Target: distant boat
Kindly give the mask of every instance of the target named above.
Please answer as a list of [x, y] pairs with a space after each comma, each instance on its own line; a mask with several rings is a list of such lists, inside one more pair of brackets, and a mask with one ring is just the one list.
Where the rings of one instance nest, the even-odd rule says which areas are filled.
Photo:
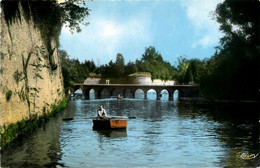
[[123, 96], [118, 95], [117, 98], [118, 99], [123, 99]]
[[127, 120], [122, 118], [112, 118], [104, 119], [97, 118], [93, 119], [93, 128], [98, 129], [126, 129], [127, 127]]
[[119, 96], [110, 96], [110, 98], [123, 99], [123, 96], [117, 95]]

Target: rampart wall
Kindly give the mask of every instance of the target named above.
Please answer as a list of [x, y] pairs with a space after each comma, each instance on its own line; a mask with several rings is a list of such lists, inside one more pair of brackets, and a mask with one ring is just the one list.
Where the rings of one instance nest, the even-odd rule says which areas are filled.
[[32, 20], [26, 20], [23, 13], [23, 10], [20, 6], [19, 11], [20, 17], [15, 18], [12, 23], [8, 23], [5, 19], [3, 12], [1, 14], [1, 42], [0, 46], [1, 48], [0, 71], [0, 105], [1, 109], [0, 113], [1, 117], [0, 122], [1, 120], [0, 126], [7, 125], [24, 119], [28, 119], [30, 115], [36, 114], [40, 115], [51, 108], [51, 104], [55, 104], [64, 97], [63, 81], [57, 46], [55, 40], [51, 39], [51, 46], [53, 50], [51, 53], [48, 51], [42, 38], [39, 30], [34, 25]]

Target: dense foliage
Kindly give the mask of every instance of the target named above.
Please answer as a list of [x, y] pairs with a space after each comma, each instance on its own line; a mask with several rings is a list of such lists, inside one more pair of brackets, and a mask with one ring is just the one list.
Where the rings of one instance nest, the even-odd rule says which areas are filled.
[[256, 0], [242, 0], [238, 1], [230, 0], [226, 0], [218, 5], [215, 12], [215, 18], [220, 25], [220, 30], [225, 34], [220, 40], [220, 46], [216, 47], [216, 52], [211, 58], [202, 60], [194, 59], [188, 60], [182, 57], [178, 58], [177, 73], [173, 76], [180, 84], [195, 83], [199, 84], [203, 95], [210, 98], [227, 99], [246, 99], [257, 100], [259, 92], [260, 70], [259, 72], [260, 64], [259, 56], [260, 46], [259, 42], [260, 38], [259, 34], [260, 30], [259, 21], [260, 2]]
[[88, 15], [88, 8], [81, 5], [86, 3], [82, 0], [68, 0], [63, 3], [58, 4], [57, 1], [53, 0], [48, 1], [42, 0], [35, 1], [21, 0], [12, 0], [14, 1], [6, 0], [1, 0], [1, 8], [3, 12], [5, 19], [9, 25], [21, 20], [21, 16], [23, 15], [27, 21], [32, 20], [36, 28], [40, 30], [42, 37], [49, 52], [53, 50], [51, 46], [51, 40], [54, 38], [59, 46], [59, 37], [62, 26], [65, 25], [69, 27], [72, 32], [74, 31], [81, 32], [80, 23], [83, 23], [83, 19]]
[[60, 58], [62, 67], [62, 71], [64, 82], [65, 92], [67, 93], [68, 89], [69, 90], [73, 91], [74, 85], [76, 83], [83, 83], [85, 79], [89, 76], [91, 76], [92, 77], [90, 73], [95, 71], [96, 70], [96, 66], [94, 62], [92, 61], [86, 61], [82, 63], [77, 59], [73, 59], [69, 58], [69, 56], [66, 51], [62, 50], [60, 50], [59, 53]]
[[220, 30], [224, 33], [224, 37], [220, 41], [222, 45], [218, 47], [214, 56], [208, 61], [204, 71], [204, 73], [200, 81], [201, 88], [206, 96], [217, 98], [230, 99], [257, 99], [259, 92], [259, 53], [260, 49], [259, 40], [260, 40], [259, 33], [260, 32], [259, 21], [260, 2], [257, 0], [243, 0], [237, 1], [231, 0], [227, 0], [218, 5], [216, 9], [215, 16], [216, 20], [220, 23]]
[[183, 57], [179, 57], [178, 60], [178, 62], [176, 68], [177, 72], [173, 74], [175, 80], [180, 84], [198, 84], [200, 80], [200, 78], [203, 73], [203, 68], [205, 65], [206, 60], [202, 61], [198, 59], [191, 59], [189, 60]]
[[[199, 84], [203, 95], [210, 98], [231, 99], [257, 99], [259, 92], [259, 69], [260, 65], [259, 56], [260, 46], [259, 41], [260, 39], [259, 34], [260, 30], [259, 21], [260, 2], [257, 0], [242, 0], [238, 1], [230, 0], [226, 0], [218, 5], [214, 14], [216, 20], [220, 25], [220, 30], [224, 35], [220, 40], [220, 46], [216, 47], [216, 53], [209, 59], [200, 60], [198, 59], [187, 59], [179, 56], [177, 64], [173, 66], [168, 62], [163, 60], [162, 56], [155, 48], [151, 46], [146, 49], [140, 60], [138, 59], [134, 62], [129, 62], [125, 65], [124, 56], [118, 52], [115, 63], [111, 60], [108, 64], [96, 67], [92, 60], [91, 64], [81, 63], [77, 60], [66, 58], [68, 63], [63, 68], [65, 84], [66, 87], [73, 87], [72, 82], [83, 82], [84, 79], [90, 76], [89, 73], [91, 72], [93, 76], [101, 76], [106, 78], [117, 77], [126, 77], [131, 74], [138, 72], [149, 72], [153, 79], [174, 80], [179, 84]], [[91, 69], [89, 66], [95, 67]]]
[[[123, 55], [120, 53], [117, 54], [115, 62], [111, 61], [107, 64], [99, 66], [101, 67], [97, 67], [93, 61], [86, 61], [82, 63], [78, 60], [69, 58], [68, 54], [63, 49], [58, 53], [60, 53], [64, 83], [66, 91], [68, 91], [68, 89], [73, 90], [73, 85], [76, 83], [83, 83], [85, 79], [89, 77], [92, 78], [98, 77], [109, 78], [124, 78], [128, 76], [137, 72], [148, 72], [153, 79], [172, 80], [174, 76], [177, 72], [175, 68], [171, 66], [171, 64], [163, 60], [162, 56], [155, 48], [150, 46], [151, 47], [146, 48], [144, 53], [142, 56], [141, 60], [136, 59], [135, 63], [130, 61], [126, 65], [125, 63]], [[146, 74], [148, 73], [137, 73], [140, 74]]]
[[111, 60], [108, 64], [104, 65], [102, 65], [98, 68], [97, 68], [96, 72], [97, 74], [101, 74], [102, 76], [102, 77], [106, 78], [110, 78], [112, 77], [116, 78], [125, 76], [125, 63], [123, 55], [120, 53], [118, 53], [116, 57], [116, 61], [114, 62]]
[[152, 74], [152, 78], [155, 79], [160, 79], [165, 80], [172, 79], [174, 70], [170, 63], [166, 61], [164, 61], [161, 55], [158, 51], [156, 51], [155, 47], [153, 47], [151, 46], [147, 48], [146, 47], [145, 52], [142, 56], [141, 60], [136, 60], [136, 65], [138, 69], [138, 71], [143, 72], [149, 72]]
[[4, 127], [0, 127], [1, 137], [0, 143], [1, 149], [2, 150], [10, 144], [16, 140], [19, 140], [19, 136], [21, 138], [25, 135], [30, 133], [34, 130], [40, 126], [45, 123], [60, 112], [67, 107], [68, 101], [66, 97], [64, 97], [64, 98], [56, 103], [51, 105], [52, 110], [51, 111], [45, 107], [44, 106], [42, 110], [43, 114], [39, 116], [39, 114], [37, 113], [33, 115], [30, 116], [30, 119], [22, 119], [22, 120], [15, 123], [9, 124], [8, 126], [4, 125], [2, 126]]
[[164, 61], [161, 55], [158, 51], [156, 51], [155, 47], [149, 46], [151, 47], [146, 48], [144, 53], [142, 56], [141, 60], [136, 59], [135, 63], [132, 62], [128, 62], [126, 66], [124, 63], [124, 58], [122, 54], [118, 53], [115, 62], [111, 60], [108, 64], [100, 66], [97, 70], [97, 74], [98, 73], [102, 74], [102, 76], [107, 78], [110, 77], [127, 77], [127, 76], [136, 72], [149, 72], [152, 74], [152, 78], [154, 79], [171, 80], [173, 76], [173, 73], [174, 69], [171, 65], [171, 64], [166, 61]]

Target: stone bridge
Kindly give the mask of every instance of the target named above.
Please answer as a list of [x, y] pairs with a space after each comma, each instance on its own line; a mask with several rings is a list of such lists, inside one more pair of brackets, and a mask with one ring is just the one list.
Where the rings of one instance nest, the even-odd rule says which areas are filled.
[[[89, 94], [91, 89], [93, 89], [95, 93], [95, 98], [100, 99], [102, 98], [102, 93], [104, 92], [108, 93], [108, 97], [114, 96], [115, 92], [118, 93], [124, 97], [135, 98], [135, 94], [138, 89], [141, 89], [144, 93], [144, 99], [147, 99], [147, 92], [152, 89], [156, 91], [156, 100], [160, 100], [161, 95], [160, 94], [162, 90], [168, 90], [169, 100], [173, 100], [173, 95], [176, 90], [180, 91], [179, 92], [178, 96], [181, 97], [199, 97], [200, 95], [199, 86], [195, 85], [150, 85], [130, 84], [75, 84], [75, 90], [80, 89], [83, 91], [83, 96], [84, 94], [85, 99], [89, 99]], [[126, 96], [127, 94], [131, 96]]]

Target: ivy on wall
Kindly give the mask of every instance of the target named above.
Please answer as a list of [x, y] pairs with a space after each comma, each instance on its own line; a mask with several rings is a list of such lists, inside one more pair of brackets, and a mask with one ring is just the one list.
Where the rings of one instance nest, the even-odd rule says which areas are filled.
[[[31, 49], [27, 56], [24, 56], [24, 54], [22, 54], [22, 63], [23, 68], [21, 72], [17, 69], [13, 75], [14, 78], [18, 86], [19, 81], [23, 81], [23, 84], [18, 92], [17, 92], [19, 97], [21, 101], [26, 101], [28, 108], [28, 114], [30, 117], [31, 113], [31, 105], [33, 105], [33, 113], [35, 113], [37, 108], [38, 108], [36, 104], [36, 98], [39, 97], [38, 94], [39, 93], [41, 89], [38, 85], [38, 81], [44, 79], [41, 75], [42, 68], [50, 68], [50, 67], [44, 64], [42, 58], [47, 58], [49, 57], [43, 54], [46, 54], [45, 49], [43, 46], [39, 47], [40, 46], [36, 46], [32, 48]], [[35, 84], [34, 86], [30, 86], [28, 80], [28, 66], [32, 66], [33, 78], [35, 80]], [[36, 56], [33, 62], [29, 64], [32, 55]]]
[[29, 119], [21, 119], [23, 120], [16, 122], [18, 123], [13, 123], [7, 126], [3, 124], [3, 127], [0, 127], [0, 131], [1, 135], [0, 144], [1, 150], [5, 149], [8, 145], [9, 144], [13, 144], [11, 143], [16, 141], [14, 140], [19, 140], [19, 136], [20, 137], [22, 138], [25, 134], [29, 134], [30, 133], [49, 120], [51, 117], [56, 115], [66, 107], [68, 103], [68, 100], [64, 97], [63, 99], [51, 105], [51, 111], [47, 108], [44, 106], [42, 110], [43, 111], [43, 115], [39, 116], [37, 113], [33, 115], [31, 115]]
[[[84, 23], [84, 18], [89, 15], [88, 8], [84, 6], [85, 2], [82, 0], [69, 0], [63, 3], [59, 4], [54, 0], [47, 1], [41, 0], [37, 1], [19, 0], [14, 1], [6, 0], [1, 0], [1, 8], [3, 12], [5, 20], [7, 21], [8, 26], [8, 30], [12, 45], [13, 45], [12, 38], [10, 30], [10, 25], [17, 22], [21, 22], [22, 14], [28, 23], [31, 19], [33, 21], [35, 28], [41, 31], [41, 36], [48, 51], [49, 55], [49, 65], [53, 71], [57, 69], [57, 65], [53, 58], [53, 54], [56, 48], [56, 47], [53, 48], [51, 43], [53, 39], [59, 48], [59, 37], [62, 27], [65, 23], [69, 27], [72, 32], [74, 31], [81, 32], [80, 23], [86, 24], [88, 23]], [[8, 48], [9, 58], [10, 60], [12, 57], [12, 50]]]
[[6, 100], [9, 101], [12, 95], [12, 91], [10, 90], [9, 89], [6, 93]]
[[32, 52], [31, 50], [28, 54], [27, 58], [26, 59], [22, 53], [22, 57], [23, 65], [24, 84], [24, 97], [27, 103], [29, 116], [31, 115], [30, 104], [30, 98], [29, 96], [30, 90], [29, 86], [27, 69], [29, 64], [29, 61], [31, 57], [32, 53]]
[[[27, 103], [29, 116], [31, 116], [31, 111], [35, 112], [38, 107], [37, 107], [35, 102], [41, 89], [37, 85], [38, 80], [43, 79], [40, 72], [42, 68], [49, 68], [52, 72], [56, 70], [58, 66], [54, 58], [54, 53], [58, 50], [59, 44], [59, 37], [61, 29], [64, 24], [69, 27], [72, 32], [74, 31], [81, 32], [80, 24], [88, 14], [88, 8], [84, 6], [85, 2], [82, 0], [69, 0], [63, 3], [59, 4], [54, 0], [41, 0], [37, 1], [29, 0], [1, 0], [1, 10], [8, 27], [8, 33], [11, 40], [11, 45], [9, 45], [7, 50], [7, 54], [1, 53], [1, 59], [9, 58], [10, 61], [14, 56], [13, 49], [13, 41], [12, 34], [10, 29], [12, 24], [16, 24], [17, 22], [21, 22], [23, 17], [29, 24], [33, 24], [34, 27], [40, 31], [44, 44], [41, 46], [32, 46], [31, 50], [27, 53], [23, 53], [15, 56], [22, 56], [22, 64], [23, 68], [20, 70], [17, 69], [13, 74], [13, 77], [18, 87], [20, 81], [23, 83], [21, 87], [17, 92], [19, 98]], [[36, 82], [36, 86], [30, 86], [28, 79], [28, 69], [29, 65], [33, 67], [33, 77]], [[6, 99], [9, 100], [12, 94], [11, 92], [6, 92]], [[30, 62], [32, 55], [36, 56], [33, 62]], [[44, 59], [47, 60], [45, 64], [41, 61]], [[1, 66], [1, 74], [4, 70]]]

